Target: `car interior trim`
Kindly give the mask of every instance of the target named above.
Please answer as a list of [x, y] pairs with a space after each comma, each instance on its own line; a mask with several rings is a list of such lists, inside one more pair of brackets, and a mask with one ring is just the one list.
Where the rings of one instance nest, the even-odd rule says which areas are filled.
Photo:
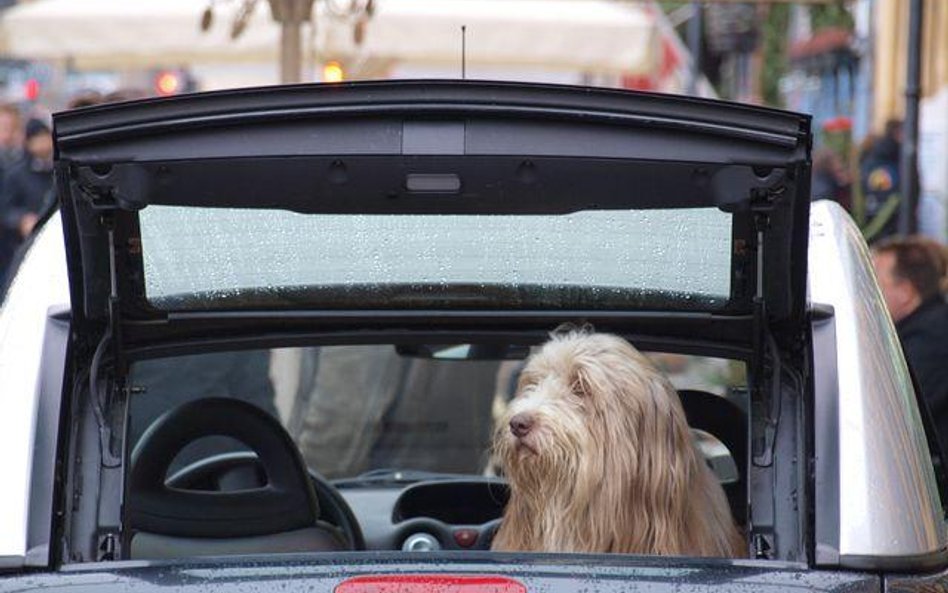
[[813, 370], [814, 392], [821, 395], [814, 402], [815, 411], [813, 415], [813, 445], [817, 453], [814, 457], [814, 504], [820, 505], [814, 509], [813, 535], [815, 548], [814, 559], [818, 566], [839, 566], [839, 452], [837, 434], [839, 423], [838, 410], [839, 394], [835, 352], [837, 347], [835, 322], [831, 307], [820, 305], [821, 313], [813, 316], [812, 327]]
[[[26, 564], [30, 566], [49, 566], [50, 540], [53, 528], [56, 459], [63, 435], [54, 430], [36, 430], [30, 493], [28, 544]], [[61, 406], [66, 368], [54, 362], [65, 360], [70, 334], [69, 311], [67, 306], [59, 305], [50, 309], [44, 333], [42, 359], [38, 388], [39, 392], [36, 422], [38, 426], [62, 426]]]

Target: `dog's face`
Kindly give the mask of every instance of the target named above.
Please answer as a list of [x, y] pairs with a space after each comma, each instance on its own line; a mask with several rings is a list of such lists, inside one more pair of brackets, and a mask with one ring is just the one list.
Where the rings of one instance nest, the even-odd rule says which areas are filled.
[[520, 377], [517, 394], [495, 431], [494, 448], [511, 486], [511, 497], [492, 547], [501, 550], [528, 550], [738, 556], [744, 544], [733, 523], [723, 491], [696, 451], [678, 395], [666, 377], [626, 341], [614, 335], [576, 332], [555, 336], [530, 358]]
[[555, 483], [568, 479], [574, 495], [585, 486], [594, 487], [605, 474], [628, 482], [641, 473], [639, 465], [666, 446], [681, 446], [673, 434], [677, 422], [683, 423], [683, 413], [666, 378], [642, 355], [624, 340], [613, 335], [576, 333], [555, 337], [530, 358], [519, 380], [517, 393], [495, 432], [494, 449], [508, 477], [515, 487], [549, 489]]

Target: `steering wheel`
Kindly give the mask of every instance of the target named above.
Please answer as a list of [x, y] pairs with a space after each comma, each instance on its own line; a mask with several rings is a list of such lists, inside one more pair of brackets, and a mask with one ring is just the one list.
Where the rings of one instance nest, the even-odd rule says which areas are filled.
[[[364, 546], [360, 529], [351, 511], [339, 493], [323, 478], [311, 475], [292, 440], [280, 424], [267, 413], [244, 401], [228, 398], [207, 398], [189, 402], [164, 414], [147, 429], [133, 451], [129, 487], [129, 519], [132, 529], [171, 536], [195, 538], [236, 538], [266, 535], [316, 527], [326, 532], [326, 541], [335, 549], [357, 549]], [[169, 468], [177, 455], [187, 445], [207, 436], [224, 436], [238, 440], [254, 452], [217, 455], [188, 466], [166, 481]], [[246, 475], [250, 470], [256, 479], [248, 481]], [[226, 485], [240, 474], [236, 484]], [[329, 527], [321, 518], [335, 523]]]

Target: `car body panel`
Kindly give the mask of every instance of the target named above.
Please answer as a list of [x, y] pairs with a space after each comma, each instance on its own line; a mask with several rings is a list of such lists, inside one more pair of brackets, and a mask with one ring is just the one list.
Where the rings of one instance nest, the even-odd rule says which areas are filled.
[[930, 574], [923, 575], [907, 574], [898, 574], [886, 575], [883, 585], [886, 592], [893, 593], [920, 593], [932, 591], [944, 590], [948, 585], [948, 571], [942, 569], [942, 571]]
[[[373, 552], [203, 559], [174, 562], [112, 562], [116, 533], [120, 533], [124, 467], [111, 447], [98, 396], [87, 397], [81, 374], [0, 366], [0, 379], [19, 373], [16, 403], [0, 421], [0, 444], [12, 444], [5, 462], [12, 484], [2, 500], [11, 510], [0, 525], [0, 569], [15, 570], [30, 565], [54, 569], [0, 577], [0, 590], [60, 589], [100, 591], [182, 588], [254, 591], [271, 588], [331, 591], [351, 577], [398, 574], [499, 575], [520, 581], [528, 591], [620, 591], [775, 590], [882, 591], [884, 569], [919, 570], [946, 562], [944, 525], [911, 385], [857, 230], [838, 208], [808, 202], [810, 117], [771, 110], [678, 97], [563, 87], [473, 82], [386, 82], [244, 90], [92, 108], [56, 116], [57, 182], [63, 202], [63, 227], [48, 223], [35, 243], [55, 258], [49, 237], [65, 234], [73, 324], [45, 298], [35, 298], [29, 319], [48, 330], [24, 346], [24, 356], [43, 351], [95, 371], [112, 339], [106, 363], [122, 374], [121, 347], [141, 358], [216, 349], [357, 342], [369, 333], [397, 332], [409, 344], [442, 328], [447, 343], [536, 332], [539, 342], [559, 315], [591, 321], [622, 319], [613, 326], [701, 349], [725, 348], [753, 365], [754, 381], [768, 386], [763, 365], [775, 367], [773, 385], [784, 426], [752, 473], [755, 499], [751, 529], [763, 526], [784, 555], [768, 556], [759, 531], [749, 539], [755, 554], [804, 562], [624, 556]], [[138, 211], [151, 206], [268, 207], [307, 213], [463, 213], [485, 207], [510, 214], [566, 213], [585, 208], [660, 208], [671, 202], [677, 207], [714, 206], [743, 217], [734, 252], [752, 263], [742, 280], [755, 289], [739, 310], [719, 314], [675, 311], [438, 311], [329, 311], [317, 309], [203, 312], [148, 310], [135, 300]], [[392, 165], [390, 183], [400, 182], [407, 162], [451, 170], [465, 163], [513, 164], [532, 157], [543, 166], [567, 163], [597, 180], [581, 198], [561, 190], [556, 179], [522, 202], [479, 181], [484, 203], [444, 202], [444, 196], [409, 196], [409, 205], [376, 197], [358, 203], [362, 187], [338, 191], [346, 200], [315, 200], [305, 191], [266, 198], [246, 180], [279, 170], [275, 184], [290, 190], [333, 168], [339, 155], [356, 163]], [[613, 197], [597, 172], [659, 177], [671, 196]], [[13, 284], [10, 305], [28, 300], [48, 271], [32, 262]], [[61, 458], [61, 508], [55, 508], [53, 464], [61, 430], [75, 431], [70, 458]], [[945, 574], [890, 579], [893, 587], [942, 584]], [[815, 428], [807, 425], [809, 367], [815, 369]], [[55, 301], [65, 300], [63, 263], [53, 266]], [[58, 413], [64, 381], [77, 408], [72, 415]], [[811, 460], [816, 467], [815, 504], [807, 490]], [[815, 557], [811, 549], [810, 509], [815, 511]], [[68, 515], [59, 528], [77, 533], [55, 533], [55, 513]], [[0, 341], [4, 363], [17, 342]], [[816, 439], [816, 458], [808, 459], [807, 435]], [[874, 370], [873, 362], [895, 360], [890, 369]], [[65, 355], [67, 334], [80, 354]], [[15, 322], [0, 312], [0, 331]], [[812, 311], [806, 310], [807, 263]], [[761, 347], [772, 332], [780, 344]], [[811, 330], [813, 352], [803, 352]], [[632, 326], [621, 315], [640, 315]], [[233, 191], [217, 191], [223, 179]], [[197, 197], [180, 190], [197, 186]], [[780, 376], [782, 362], [794, 367]]]
[[59, 368], [59, 386], [54, 378], [43, 379], [45, 373], [58, 371], [43, 367], [44, 350], [56, 328], [49, 324], [50, 311], [69, 306], [68, 287], [66, 280], [66, 262], [62, 245], [62, 227], [58, 215], [53, 215], [32, 240], [17, 274], [10, 285], [0, 311], [0, 387], [3, 397], [3, 412], [0, 416], [0, 474], [5, 478], [0, 494], [0, 566], [45, 565], [47, 561], [52, 493], [53, 466], [55, 462], [59, 404], [63, 368]]
[[348, 579], [359, 576], [420, 574], [507, 577], [524, 584], [526, 591], [565, 592], [584, 587], [603, 593], [627, 591], [676, 592], [706, 591], [710, 585], [719, 591], [758, 592], [797, 590], [816, 590], [828, 592], [875, 593], [881, 591], [879, 576], [867, 573], [814, 571], [798, 565], [765, 562], [682, 559], [650, 557], [534, 555], [529, 558], [468, 552], [458, 554], [442, 553], [433, 555], [385, 553], [373, 554], [370, 559], [358, 554], [333, 555], [331, 559], [317, 556], [294, 556], [170, 564], [133, 562], [115, 563], [110, 566], [72, 568], [49, 574], [0, 579], [0, 592], [37, 589], [105, 592], [133, 589], [142, 592], [187, 588], [203, 591], [258, 591], [271, 588], [331, 592]]
[[[818, 390], [815, 407], [817, 564], [880, 568], [892, 562], [905, 566], [945, 563], [947, 541], [941, 503], [912, 383], [896, 332], [877, 285], [866, 245], [857, 227], [836, 202], [819, 201], [811, 207], [809, 292], [812, 302], [833, 307], [831, 337], [835, 342], [835, 361], [815, 360], [817, 383], [829, 372], [836, 376], [825, 381], [826, 391]], [[825, 327], [830, 320], [823, 318], [814, 322]]]

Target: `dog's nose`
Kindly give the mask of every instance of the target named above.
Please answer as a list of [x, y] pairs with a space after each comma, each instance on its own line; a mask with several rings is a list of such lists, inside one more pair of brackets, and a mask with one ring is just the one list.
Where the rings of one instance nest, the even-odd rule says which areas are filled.
[[521, 438], [527, 435], [530, 431], [534, 423], [534, 420], [532, 416], [526, 413], [519, 413], [512, 417], [509, 423], [511, 431], [516, 437]]

